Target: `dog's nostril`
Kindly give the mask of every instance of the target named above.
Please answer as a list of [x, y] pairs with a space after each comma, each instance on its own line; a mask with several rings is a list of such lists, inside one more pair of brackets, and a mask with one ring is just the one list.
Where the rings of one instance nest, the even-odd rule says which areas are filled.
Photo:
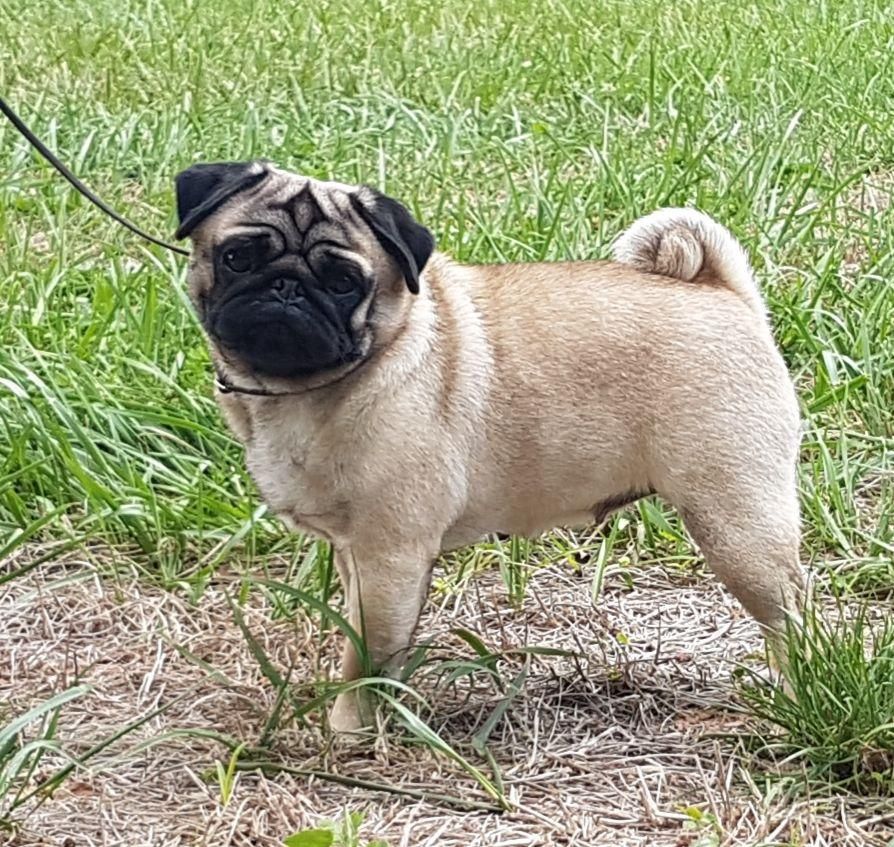
[[274, 281], [272, 285], [272, 290], [275, 295], [282, 299], [286, 300], [303, 299], [304, 295], [303, 287], [297, 279], [285, 278], [279, 278]]

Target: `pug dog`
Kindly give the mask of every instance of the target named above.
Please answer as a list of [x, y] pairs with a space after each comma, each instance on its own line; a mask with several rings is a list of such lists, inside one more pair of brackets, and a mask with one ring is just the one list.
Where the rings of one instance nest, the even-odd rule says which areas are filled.
[[[196, 164], [175, 177], [180, 238], [190, 237], [189, 288], [217, 370], [217, 401], [244, 449], [249, 470], [268, 506], [290, 526], [330, 542], [345, 595], [349, 622], [363, 637], [376, 671], [394, 672], [410, 645], [438, 555], [497, 533], [533, 536], [554, 527], [600, 524], [614, 511], [645, 496], [658, 495], [673, 505], [711, 568], [757, 621], [781, 660], [780, 636], [803, 596], [796, 469], [799, 434], [798, 404], [745, 252], [729, 231], [702, 212], [667, 208], [639, 219], [614, 244], [614, 261], [463, 265], [434, 250], [434, 237], [401, 203], [369, 187], [321, 181], [256, 162]], [[355, 690], [339, 695], [329, 716], [334, 730], [350, 732], [368, 725], [371, 714], [364, 696]], [[343, 679], [353, 681], [369, 670], [349, 642], [343, 652]]]

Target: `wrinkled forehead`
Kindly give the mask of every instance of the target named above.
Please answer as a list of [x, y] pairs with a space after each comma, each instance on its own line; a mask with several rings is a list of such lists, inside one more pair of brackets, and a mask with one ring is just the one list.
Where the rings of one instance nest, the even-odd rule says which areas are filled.
[[235, 197], [218, 212], [213, 229], [217, 242], [240, 229], [262, 226], [272, 227], [300, 242], [312, 242], [330, 240], [351, 243], [357, 240], [359, 219], [351, 204], [351, 195], [359, 192], [359, 187], [337, 182], [323, 181], [277, 169], [271, 167], [268, 177], [257, 185]]

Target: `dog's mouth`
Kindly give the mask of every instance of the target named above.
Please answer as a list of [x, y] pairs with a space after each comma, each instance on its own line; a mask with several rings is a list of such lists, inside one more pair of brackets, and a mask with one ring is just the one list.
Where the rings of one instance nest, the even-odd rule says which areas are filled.
[[271, 288], [263, 292], [251, 291], [230, 297], [207, 314], [206, 328], [210, 337], [227, 360], [258, 376], [282, 379], [300, 379], [339, 369], [356, 362], [363, 357], [364, 342], [334, 306], [325, 299], [291, 285]]

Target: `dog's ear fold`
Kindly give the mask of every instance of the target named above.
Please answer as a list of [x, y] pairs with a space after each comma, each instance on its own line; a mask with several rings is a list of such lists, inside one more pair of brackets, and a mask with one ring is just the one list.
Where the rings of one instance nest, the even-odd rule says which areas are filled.
[[268, 175], [270, 168], [263, 162], [231, 162], [196, 164], [179, 173], [175, 178], [177, 207], [179, 222], [175, 237], [179, 239], [188, 236], [200, 223], [234, 195], [255, 185]]
[[403, 273], [406, 284], [411, 293], [419, 294], [419, 276], [434, 250], [435, 241], [431, 232], [416, 221], [406, 207], [399, 202], [368, 186], [363, 186], [359, 192], [350, 194], [352, 204], [355, 210], [374, 233], [382, 246], [397, 263]]

